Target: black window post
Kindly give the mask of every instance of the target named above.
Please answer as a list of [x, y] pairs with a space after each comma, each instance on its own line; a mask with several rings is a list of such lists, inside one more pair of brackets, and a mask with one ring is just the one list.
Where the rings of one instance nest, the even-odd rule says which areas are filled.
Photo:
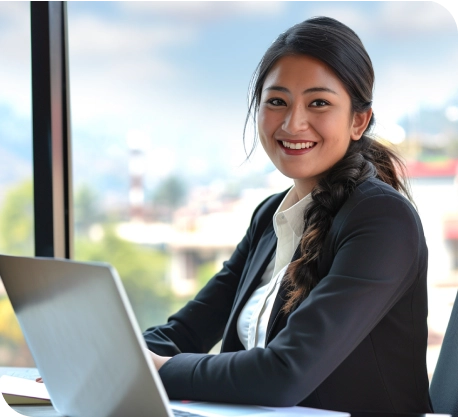
[[35, 237], [35, 256], [72, 258], [73, 236], [71, 154], [69, 100], [67, 42], [67, 27], [66, 4], [61, 1], [31, 1], [31, 43], [32, 65], [32, 112], [33, 136], [34, 207]]

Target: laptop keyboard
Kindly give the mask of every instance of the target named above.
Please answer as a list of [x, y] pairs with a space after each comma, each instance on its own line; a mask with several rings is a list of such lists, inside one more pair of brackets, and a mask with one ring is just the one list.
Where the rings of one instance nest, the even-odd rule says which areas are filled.
[[175, 417], [202, 417], [202, 415], [201, 414], [197, 414], [190, 412], [181, 410], [173, 409], [172, 410], [173, 412]]

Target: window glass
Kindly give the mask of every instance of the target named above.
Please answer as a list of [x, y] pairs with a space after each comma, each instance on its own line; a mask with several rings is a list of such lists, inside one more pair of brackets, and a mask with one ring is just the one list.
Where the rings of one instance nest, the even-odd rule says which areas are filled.
[[[455, 186], [458, 134], [458, 49], [456, 24], [449, 12], [437, 3], [426, 2], [68, 2], [74, 171], [76, 258], [82, 260], [100, 260], [112, 263], [119, 271], [142, 329], [165, 321], [168, 315], [192, 296], [221, 266], [244, 234], [252, 211], [264, 197], [289, 186], [291, 182], [276, 172], [259, 147], [247, 162], [243, 142], [247, 91], [251, 75], [265, 50], [278, 34], [295, 23], [313, 16], [326, 15], [345, 22], [360, 35], [373, 61], [376, 74], [374, 109], [377, 120], [376, 131], [383, 140], [400, 151], [405, 158], [412, 178], [412, 191], [422, 218], [430, 250], [430, 343], [427, 365], [432, 373], [458, 284], [456, 280], [458, 203]], [[253, 139], [253, 126], [247, 125], [246, 146], [249, 152]]]
[[[34, 256], [33, 211], [31, 98], [30, 17], [29, 2], [8, 2], [0, 2], [0, 161], [0, 253], [5, 254]], [[33, 362], [4, 289], [0, 280], [0, 365], [33, 366]]]

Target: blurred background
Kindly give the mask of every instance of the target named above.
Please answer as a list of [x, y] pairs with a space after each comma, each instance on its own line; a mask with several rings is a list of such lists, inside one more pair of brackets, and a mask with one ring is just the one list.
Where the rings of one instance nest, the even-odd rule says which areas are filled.
[[[458, 185], [456, 179], [458, 163], [458, 26], [446, 8], [434, 2], [115, 2], [68, 2], [68, 9], [75, 224], [75, 259], [111, 262], [119, 271], [141, 328], [165, 322], [169, 314], [189, 300], [221, 266], [246, 231], [252, 211], [263, 198], [291, 186], [291, 181], [278, 173], [259, 147], [247, 161], [242, 136], [247, 108], [247, 92], [251, 76], [262, 55], [278, 34], [292, 25], [315, 15], [331, 16], [350, 26], [361, 38], [373, 61], [376, 75], [374, 110], [377, 119], [376, 132], [381, 140], [398, 150], [406, 161], [414, 198], [423, 222], [429, 248], [429, 328], [428, 369], [432, 374], [458, 286]], [[34, 255], [31, 116], [30, 3], [5, 1], [0, 6], [0, 253]], [[5, 293], [0, 282], [0, 366], [33, 366], [33, 362]], [[254, 140], [253, 125], [247, 125], [246, 148], [250, 150]]]

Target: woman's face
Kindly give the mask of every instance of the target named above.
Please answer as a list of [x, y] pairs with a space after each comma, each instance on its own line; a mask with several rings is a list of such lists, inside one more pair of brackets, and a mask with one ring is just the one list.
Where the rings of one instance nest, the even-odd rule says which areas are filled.
[[316, 184], [320, 176], [328, 170], [343, 157], [351, 141], [360, 139], [370, 120], [371, 110], [364, 113], [352, 113], [350, 97], [341, 82], [329, 67], [317, 59], [303, 55], [286, 56], [279, 59], [267, 76], [263, 86], [258, 115], [258, 128], [260, 140], [264, 149], [278, 170], [294, 180], [299, 199], [308, 194]]

